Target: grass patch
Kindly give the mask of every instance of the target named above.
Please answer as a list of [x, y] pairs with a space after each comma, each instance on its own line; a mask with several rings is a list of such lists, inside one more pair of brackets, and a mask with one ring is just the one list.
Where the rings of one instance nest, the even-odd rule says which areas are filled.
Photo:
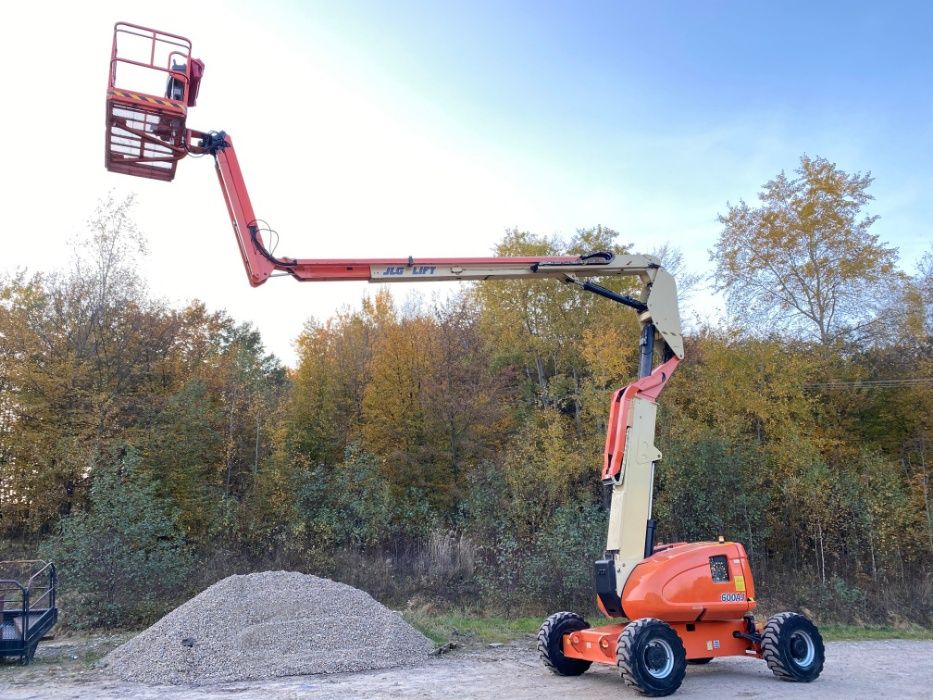
[[536, 634], [544, 619], [537, 617], [529, 617], [507, 618], [499, 616], [482, 616], [463, 613], [435, 613], [431, 614], [417, 611], [407, 611], [402, 614], [408, 622], [439, 646], [451, 640], [461, 643], [504, 643], [527, 635]]
[[866, 626], [828, 624], [819, 626], [820, 633], [826, 641], [899, 639], [914, 640], [933, 640], [933, 629], [928, 629], [917, 626], [899, 628], [883, 626]]
[[[493, 615], [487, 616], [470, 613], [430, 613], [419, 611], [407, 611], [402, 614], [408, 622], [439, 646], [451, 641], [466, 644], [506, 643], [537, 632], [544, 620], [539, 617], [526, 617], [508, 618]], [[831, 624], [823, 624], [818, 626], [825, 641], [902, 639], [909, 640], [933, 640], [933, 630], [917, 626], [896, 627], [882, 626], [866, 626]], [[603, 624], [607, 622], [595, 616], [596, 624]]]

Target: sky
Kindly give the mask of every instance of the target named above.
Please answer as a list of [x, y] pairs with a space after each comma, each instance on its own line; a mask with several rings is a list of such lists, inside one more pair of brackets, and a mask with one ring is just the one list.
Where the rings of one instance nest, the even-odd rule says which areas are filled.
[[[308, 318], [324, 319], [377, 289], [363, 283], [302, 284], [279, 278], [253, 290], [246, 280], [210, 159], [184, 159], [172, 184], [108, 173], [103, 166], [105, 89], [114, 22], [126, 21], [186, 36], [206, 66], [198, 106], [189, 112], [189, 128], [227, 131], [234, 139], [256, 213], [281, 234], [277, 254], [303, 258], [488, 255], [508, 227], [564, 236], [598, 224], [613, 228], [639, 253], [669, 242], [683, 251], [691, 271], [710, 272], [709, 252], [720, 233], [717, 215], [742, 198], [753, 204], [762, 185], [783, 170], [793, 172], [802, 154], [826, 157], [847, 172], [872, 171], [874, 201], [866, 211], [880, 216], [872, 231], [900, 250], [902, 266], [909, 273], [933, 241], [933, 5], [925, 2], [523, 2], [386, 0], [225, 2], [208, 0], [186, 5], [115, 1], [0, 4], [0, 25], [17, 29], [5, 34], [6, 71], [0, 183], [5, 239], [0, 258], [0, 275], [19, 269], [46, 271], [67, 266], [74, 241], [102, 196], [136, 194], [135, 220], [150, 244], [141, 268], [152, 294], [178, 307], [195, 298], [259, 329], [268, 348], [289, 364], [295, 364], [294, 340]], [[719, 297], [699, 294], [689, 313], [715, 314]], [[404, 300], [413, 284], [392, 288]]]

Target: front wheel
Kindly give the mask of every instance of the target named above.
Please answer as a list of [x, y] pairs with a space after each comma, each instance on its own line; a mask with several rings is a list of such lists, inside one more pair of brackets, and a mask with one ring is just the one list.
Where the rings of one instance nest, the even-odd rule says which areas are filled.
[[642, 618], [628, 624], [618, 638], [616, 651], [618, 668], [624, 682], [646, 696], [657, 697], [670, 695], [680, 687], [686, 671], [686, 653], [681, 639], [670, 625], [660, 620], [652, 618]]
[[592, 662], [579, 659], [567, 658], [563, 653], [563, 638], [565, 634], [589, 628], [590, 626], [582, 617], [574, 613], [565, 611], [552, 614], [544, 623], [538, 632], [537, 641], [537, 647], [541, 658], [545, 666], [555, 674], [563, 676], [578, 676], [588, 670]]
[[764, 628], [762, 635], [762, 655], [772, 672], [781, 679], [792, 682], [810, 682], [816, 679], [822, 671], [825, 659], [825, 650], [823, 640], [816, 626], [805, 616], [790, 612], [784, 612], [770, 618]]

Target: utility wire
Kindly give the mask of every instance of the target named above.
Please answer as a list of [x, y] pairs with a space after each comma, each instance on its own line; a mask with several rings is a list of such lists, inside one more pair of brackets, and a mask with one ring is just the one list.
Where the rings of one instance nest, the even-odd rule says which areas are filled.
[[866, 389], [881, 388], [896, 388], [929, 385], [933, 385], [933, 377], [925, 378], [903, 378], [887, 379], [865, 380], [835, 381], [820, 383], [809, 383], [801, 385], [805, 389], [849, 388], [854, 389], [864, 388]]

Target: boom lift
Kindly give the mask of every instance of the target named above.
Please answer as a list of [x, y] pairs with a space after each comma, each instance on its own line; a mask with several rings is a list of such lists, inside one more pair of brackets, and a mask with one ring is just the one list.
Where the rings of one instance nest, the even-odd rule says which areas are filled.
[[[205, 64], [191, 57], [191, 42], [182, 37], [126, 23], [115, 24], [107, 98], [106, 168], [116, 172], [161, 180], [173, 180], [177, 163], [188, 154], [212, 155], [248, 280], [255, 287], [280, 274], [302, 281], [366, 280], [373, 283], [458, 280], [554, 278], [635, 309], [642, 327], [639, 379], [613, 394], [600, 479], [611, 496], [605, 556], [595, 563], [597, 606], [613, 623], [594, 628], [574, 612], [558, 612], [546, 619], [537, 637], [543, 664], [557, 675], [580, 675], [594, 662], [616, 666], [626, 684], [649, 696], [669, 695], [681, 685], [687, 664], [705, 664], [717, 657], [735, 655], [763, 658], [779, 679], [807, 682], [816, 679], [823, 669], [824, 647], [819, 631], [804, 615], [780, 612], [762, 625], [754, 620], [755, 590], [748, 557], [742, 543], [723, 541], [657, 544], [651, 511], [654, 473], [661, 454], [654, 445], [657, 399], [685, 354], [674, 280], [655, 257], [597, 252], [577, 257], [395, 258], [300, 259], [273, 256], [266, 247], [260, 222], [254, 214], [231, 137], [222, 131], [204, 132], [186, 128], [187, 110], [194, 105]], [[638, 297], [618, 293], [591, 281], [590, 277], [635, 276], [642, 286]]]

